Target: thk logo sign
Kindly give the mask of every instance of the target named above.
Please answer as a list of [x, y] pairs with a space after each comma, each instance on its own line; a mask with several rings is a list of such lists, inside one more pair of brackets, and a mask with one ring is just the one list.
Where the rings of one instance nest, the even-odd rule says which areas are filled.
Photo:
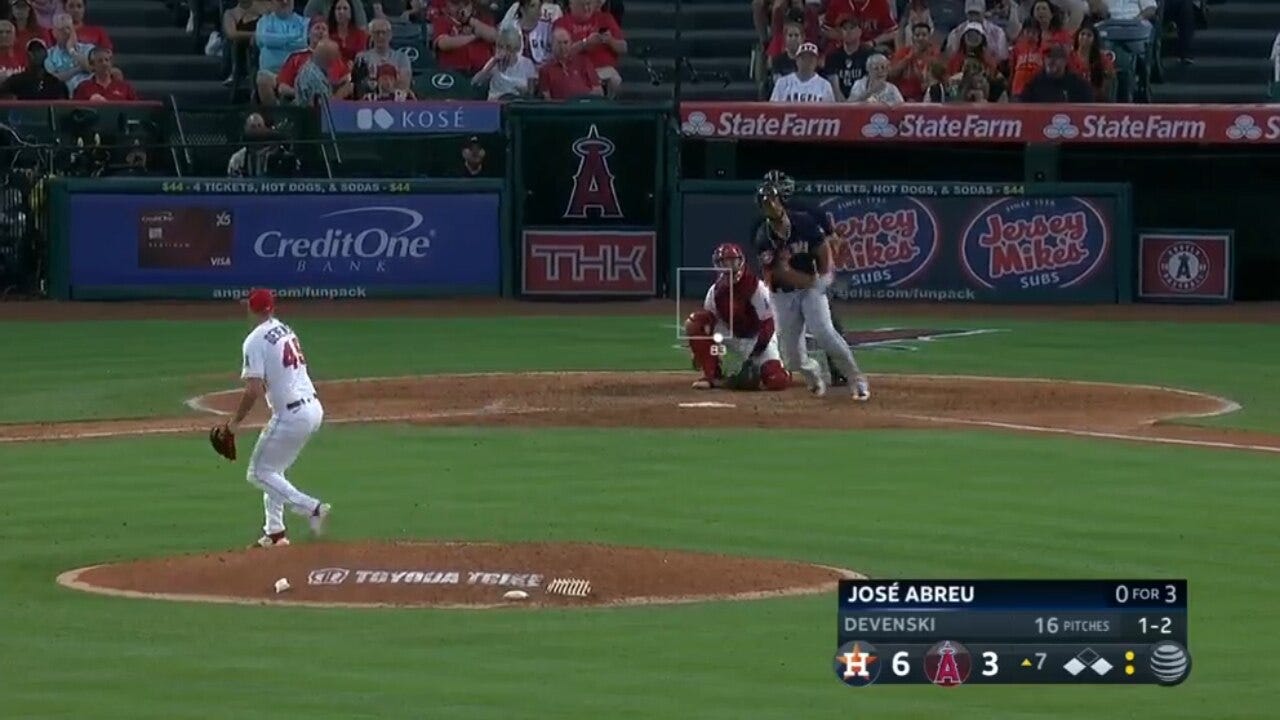
[[651, 296], [656, 293], [656, 240], [654, 232], [576, 231], [547, 231], [526, 231], [524, 235], [524, 253], [523, 292], [527, 295], [622, 295]]

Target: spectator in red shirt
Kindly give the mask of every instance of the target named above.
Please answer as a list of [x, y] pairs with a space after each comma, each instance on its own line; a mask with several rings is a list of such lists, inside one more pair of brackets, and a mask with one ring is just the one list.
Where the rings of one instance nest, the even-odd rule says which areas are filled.
[[369, 34], [355, 24], [353, 20], [352, 6], [349, 0], [335, 0], [330, 7], [327, 17], [327, 25], [329, 37], [337, 43], [341, 51], [343, 59], [349, 63], [354, 61], [357, 55], [367, 49], [369, 45]]
[[433, 22], [433, 45], [436, 50], [437, 64], [443, 69], [473, 74], [483, 68], [493, 54], [496, 31], [494, 27], [477, 16], [470, 0], [448, 0], [444, 14], [438, 14]]
[[906, 102], [919, 102], [923, 100], [926, 82], [929, 76], [930, 66], [941, 58], [939, 51], [934, 45], [932, 39], [932, 28], [924, 23], [920, 23], [912, 28], [912, 45], [898, 49], [891, 60], [889, 77], [899, 89]]
[[89, 61], [92, 72], [91, 76], [77, 85], [73, 98], [77, 100], [104, 102], [121, 102], [138, 100], [136, 93], [130, 84], [124, 80], [115, 78], [112, 49], [96, 47], [89, 54]]
[[570, 0], [570, 12], [556, 21], [553, 27], [566, 30], [570, 35], [574, 52], [584, 54], [596, 71], [606, 96], [615, 97], [622, 82], [617, 66], [619, 56], [627, 52], [627, 43], [617, 22], [609, 13], [600, 10], [600, 0]]
[[27, 66], [27, 53], [25, 48], [16, 44], [16, 28], [9, 20], [0, 20], [0, 81], [25, 70]]
[[[65, 0], [64, 5], [66, 12], [71, 16], [78, 41], [111, 50], [113, 46], [112, 42], [104, 29], [99, 26], [89, 25], [84, 22], [86, 10], [85, 0]], [[52, 30], [46, 30], [45, 43], [52, 45], [54, 41]]]
[[[801, 0], [773, 0], [770, 22], [771, 33], [766, 53], [769, 60], [774, 61], [786, 51], [794, 59], [795, 51], [802, 42], [822, 43], [822, 33], [819, 9], [815, 6]], [[799, 25], [802, 30], [800, 38], [792, 48], [787, 37], [787, 27], [793, 23]], [[793, 65], [784, 75], [795, 70]]]
[[1094, 90], [1095, 99], [1099, 102], [1109, 102], [1116, 75], [1113, 53], [1103, 51], [1098, 42], [1095, 27], [1091, 24], [1086, 23], [1077, 30], [1075, 40], [1075, 50], [1069, 62], [1069, 69], [1084, 78]]
[[[308, 49], [292, 53], [285, 61], [280, 71], [274, 78], [274, 83], [259, 83], [260, 101], [266, 105], [274, 105], [283, 101], [291, 101], [296, 95], [295, 86], [299, 71], [311, 58], [313, 52], [320, 43], [329, 39], [327, 22], [322, 18], [316, 18], [310, 23], [308, 37]], [[340, 89], [343, 84], [343, 78], [350, 75], [350, 68], [340, 55], [329, 64], [328, 73], [330, 82], [335, 89]], [[336, 93], [335, 97], [344, 96]]]
[[894, 45], [894, 36], [898, 28], [889, 0], [830, 0], [823, 18], [823, 35], [832, 47], [841, 43], [840, 21], [846, 14], [856, 17], [863, 32], [863, 43], [890, 51]]
[[47, 45], [51, 44], [46, 39], [46, 30], [39, 25], [36, 15], [28, 0], [13, 0], [11, 7], [12, 20], [17, 30], [17, 45], [25, 48], [31, 39], [39, 39]]
[[584, 55], [573, 51], [573, 44], [569, 31], [561, 26], [553, 29], [552, 50], [552, 57], [539, 68], [537, 86], [545, 99], [554, 100], [562, 100], [589, 95], [599, 96], [603, 94], [599, 77], [591, 63]]
[[1057, 5], [1047, 0], [1037, 0], [1032, 6], [1031, 17], [1038, 27], [1041, 47], [1046, 51], [1052, 46], [1060, 46], [1070, 49], [1074, 43], [1070, 32], [1064, 29], [1064, 21], [1062, 12]]
[[[947, 66], [947, 71], [953, 79], [966, 80], [979, 73], [986, 79], [988, 86], [997, 98], [1004, 93], [1006, 84], [994, 52], [989, 47], [984, 24], [976, 22], [964, 24], [959, 43], [959, 50], [950, 56]], [[970, 70], [976, 66], [978, 71]]]

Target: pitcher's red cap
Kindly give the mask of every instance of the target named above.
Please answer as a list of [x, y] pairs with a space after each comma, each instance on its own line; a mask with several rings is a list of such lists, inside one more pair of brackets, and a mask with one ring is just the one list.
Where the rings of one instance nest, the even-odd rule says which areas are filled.
[[268, 289], [255, 289], [250, 292], [247, 300], [249, 308], [252, 312], [260, 314], [274, 311], [275, 299], [273, 293]]

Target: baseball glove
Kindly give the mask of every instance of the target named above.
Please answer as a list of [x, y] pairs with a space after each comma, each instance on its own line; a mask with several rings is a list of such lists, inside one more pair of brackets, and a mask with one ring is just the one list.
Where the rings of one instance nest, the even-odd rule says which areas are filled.
[[211, 429], [209, 435], [209, 441], [216, 453], [230, 460], [235, 461], [237, 454], [236, 449], [235, 436], [226, 425], [218, 425]]
[[758, 367], [754, 363], [749, 360], [744, 360], [741, 366], [736, 373], [726, 379], [725, 386], [729, 389], [739, 391], [751, 391], [758, 390], [760, 386], [760, 372]]

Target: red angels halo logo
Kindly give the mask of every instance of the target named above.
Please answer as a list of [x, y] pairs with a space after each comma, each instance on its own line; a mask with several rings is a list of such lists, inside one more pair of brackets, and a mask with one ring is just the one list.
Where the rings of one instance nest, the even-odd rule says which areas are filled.
[[1185, 293], [1195, 292], [1208, 279], [1210, 268], [1210, 259], [1198, 243], [1180, 242], [1171, 245], [1162, 252], [1158, 261], [1159, 272], [1161, 280], [1171, 291]]
[[1070, 288], [1088, 280], [1103, 263], [1110, 250], [1109, 222], [1092, 203], [1082, 197], [1072, 197], [1006, 198], [994, 202], [979, 210], [966, 228], [961, 246], [962, 265], [970, 279], [984, 288], [998, 290], [1036, 290]]
[[609, 139], [600, 135], [597, 125], [592, 123], [585, 136], [578, 139], [572, 145], [573, 152], [579, 157], [579, 166], [573, 178], [573, 187], [563, 217], [585, 219], [589, 217], [604, 218], [623, 218], [615, 186], [615, 178], [607, 161], [615, 149], [615, 144]]
[[911, 197], [881, 196], [839, 198], [823, 203], [820, 211], [830, 218], [834, 231], [833, 262], [835, 269], [847, 278], [850, 286], [863, 287], [901, 287], [922, 273], [931, 263], [939, 244], [939, 222], [928, 204]]

